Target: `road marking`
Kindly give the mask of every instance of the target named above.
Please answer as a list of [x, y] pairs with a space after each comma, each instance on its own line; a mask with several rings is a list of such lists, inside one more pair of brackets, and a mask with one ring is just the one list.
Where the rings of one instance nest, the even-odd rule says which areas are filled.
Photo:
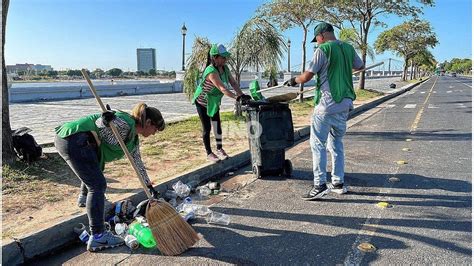
[[404, 107], [404, 108], [409, 109], [411, 109], [416, 108], [416, 104], [406, 104]]
[[450, 84], [449, 89], [455, 88], [451, 85]]
[[447, 93], [452, 93], [451, 89], [450, 91], [447, 91]]
[[386, 108], [392, 108], [396, 106], [395, 104], [388, 104], [387, 103]]
[[435, 94], [438, 92], [436, 91], [431, 92]]
[[434, 109], [439, 108], [439, 107], [432, 104], [429, 104], [428, 107], [428, 109]]
[[416, 130], [418, 126], [418, 124], [421, 119], [422, 114], [427, 103], [430, 97], [432, 92], [435, 93], [433, 90], [438, 79], [438, 77], [436, 77], [436, 79], [433, 84], [422, 106], [417, 114], [413, 123], [410, 130], [410, 133]]
[[459, 81], [459, 83], [460, 83], [470, 88], [471, 88], [473, 87], [465, 83]]
[[459, 107], [457, 108], [467, 108], [463, 103], [462, 103], [455, 104]]
[[423, 91], [419, 93], [424, 94], [427, 93]]

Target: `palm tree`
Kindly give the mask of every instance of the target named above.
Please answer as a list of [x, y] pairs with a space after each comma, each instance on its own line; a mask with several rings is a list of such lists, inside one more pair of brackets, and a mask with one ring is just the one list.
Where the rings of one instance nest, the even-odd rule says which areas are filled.
[[285, 41], [283, 37], [274, 26], [264, 19], [255, 17], [246, 22], [234, 38], [230, 46], [231, 57], [229, 63], [230, 67], [236, 78], [237, 82], [240, 82], [241, 73], [246, 69], [253, 68], [258, 71], [261, 69], [269, 69], [274, 66], [279, 65], [284, 52], [286, 49]]
[[[358, 40], [357, 33], [355, 29], [351, 28], [342, 28], [339, 33], [339, 40], [346, 42], [352, 45], [356, 51], [360, 54], [362, 54], [364, 50], [364, 45], [360, 42]], [[367, 45], [365, 49], [368, 57], [373, 61], [375, 60], [375, 52], [373, 48], [371, 46]]]
[[[286, 46], [283, 38], [273, 26], [265, 20], [258, 18], [252, 18], [244, 24], [244, 25], [237, 33], [229, 47], [231, 55], [229, 59], [228, 64], [235, 77], [237, 82], [240, 84], [241, 73], [246, 69], [250, 68], [254, 68], [258, 71], [260, 68], [267, 69], [279, 64], [285, 50]], [[184, 79], [184, 90], [189, 99], [192, 99], [193, 94], [200, 79], [200, 76], [204, 70], [207, 59], [207, 54], [211, 46], [211, 42], [207, 38], [201, 37], [197, 37], [194, 42], [192, 52], [186, 63], [186, 69]]]

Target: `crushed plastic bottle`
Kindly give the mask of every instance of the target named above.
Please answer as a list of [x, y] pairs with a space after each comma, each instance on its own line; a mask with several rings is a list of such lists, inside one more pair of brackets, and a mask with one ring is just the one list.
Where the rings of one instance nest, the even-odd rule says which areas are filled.
[[200, 216], [205, 216], [211, 213], [212, 212], [207, 206], [195, 204], [185, 204], [187, 203], [183, 204], [181, 211], [187, 213], [194, 212], [195, 215]]
[[223, 225], [229, 225], [230, 221], [230, 216], [222, 213], [216, 212], [212, 212], [208, 215], [207, 220], [208, 223]]
[[189, 186], [185, 184], [180, 181], [178, 181], [172, 186], [178, 197], [183, 198], [187, 197], [189, 195], [190, 191], [191, 190]]
[[118, 236], [125, 237], [127, 234], [128, 227], [127, 224], [123, 223], [117, 223], [114, 228], [115, 232]]
[[197, 188], [197, 190], [202, 198], [202, 196], [208, 196], [212, 193], [211, 189], [210, 189], [206, 186], [201, 186]]

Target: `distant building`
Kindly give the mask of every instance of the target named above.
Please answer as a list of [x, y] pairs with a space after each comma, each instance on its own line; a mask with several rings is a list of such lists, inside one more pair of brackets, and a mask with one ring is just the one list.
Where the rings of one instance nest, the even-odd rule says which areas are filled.
[[30, 73], [36, 73], [44, 71], [50, 71], [54, 69], [50, 66], [52, 65], [31, 64], [25, 63], [26, 64], [22, 64], [8, 65], [6, 67], [7, 73], [17, 73], [21, 72]]
[[156, 70], [156, 53], [154, 48], [138, 48], [137, 51], [137, 71], [149, 72], [149, 70], [154, 69]]

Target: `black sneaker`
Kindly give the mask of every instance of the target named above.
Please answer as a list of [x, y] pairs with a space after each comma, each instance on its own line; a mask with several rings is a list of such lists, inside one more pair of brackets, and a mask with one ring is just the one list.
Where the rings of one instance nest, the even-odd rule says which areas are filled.
[[335, 184], [329, 184], [329, 189], [330, 187], [331, 192], [333, 192], [340, 195], [342, 194], [346, 194], [348, 190], [346, 186], [342, 183], [334, 185]]
[[313, 188], [306, 194], [301, 198], [304, 200], [313, 200], [321, 198], [326, 195], [329, 191], [329, 190], [325, 184], [318, 186], [313, 186]]

